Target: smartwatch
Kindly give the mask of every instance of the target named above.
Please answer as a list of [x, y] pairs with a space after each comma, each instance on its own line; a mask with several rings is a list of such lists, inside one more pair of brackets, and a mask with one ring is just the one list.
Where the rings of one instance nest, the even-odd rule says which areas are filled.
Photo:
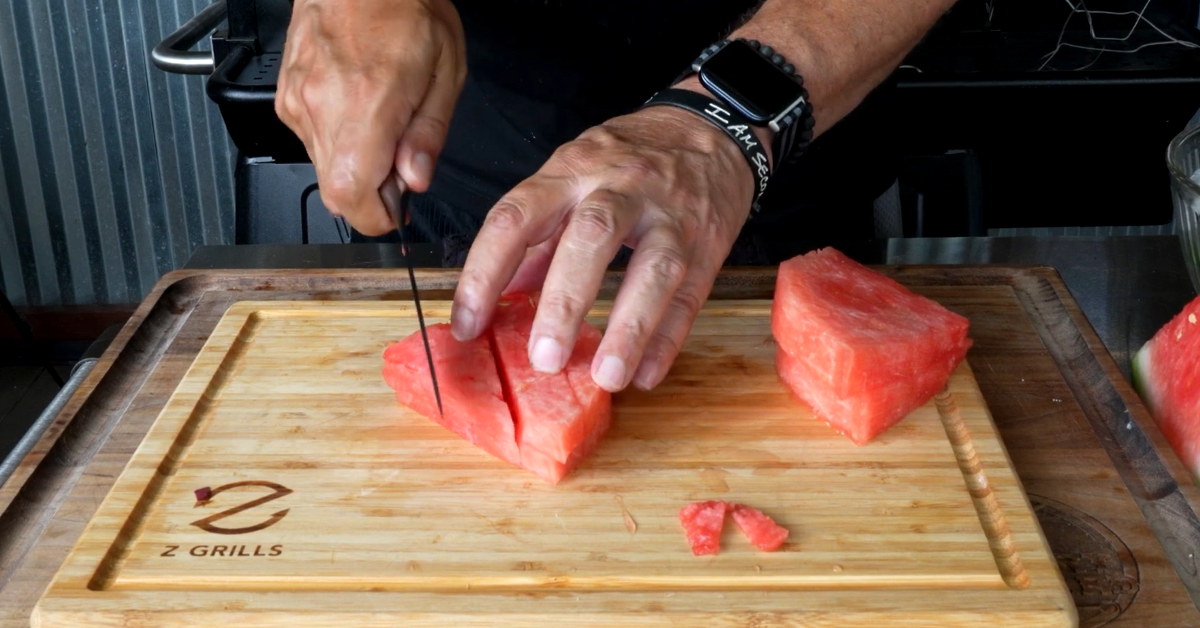
[[721, 41], [705, 49], [692, 65], [690, 70], [697, 74], [702, 85], [721, 101], [754, 125], [768, 128], [775, 133], [772, 146], [775, 166], [798, 157], [811, 140], [813, 123], [812, 108], [801, 77], [796, 74], [794, 67], [770, 47], [753, 40], [734, 39]]

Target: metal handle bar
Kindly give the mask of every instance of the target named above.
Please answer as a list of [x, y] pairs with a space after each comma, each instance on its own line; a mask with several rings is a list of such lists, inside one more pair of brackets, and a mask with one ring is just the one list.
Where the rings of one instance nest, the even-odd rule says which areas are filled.
[[153, 49], [151, 56], [153, 63], [159, 68], [168, 72], [184, 74], [211, 74], [214, 69], [213, 54], [211, 50], [201, 51], [188, 50], [212, 31], [225, 19], [227, 14], [226, 0], [217, 0], [194, 16], [165, 38]]

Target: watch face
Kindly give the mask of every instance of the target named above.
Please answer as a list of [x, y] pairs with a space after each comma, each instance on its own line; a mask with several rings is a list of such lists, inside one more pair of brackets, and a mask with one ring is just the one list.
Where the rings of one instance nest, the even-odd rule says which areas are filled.
[[703, 64], [699, 73], [702, 84], [753, 122], [764, 124], [784, 112], [785, 108], [792, 105], [803, 95], [800, 85], [767, 59], [764, 58], [744, 41], [732, 40]]

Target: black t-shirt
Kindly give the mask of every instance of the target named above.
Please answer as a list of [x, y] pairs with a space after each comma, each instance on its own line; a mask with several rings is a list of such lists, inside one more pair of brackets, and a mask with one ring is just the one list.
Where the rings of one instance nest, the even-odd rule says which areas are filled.
[[[752, 10], [756, 0], [455, 0], [467, 39], [468, 74], [430, 192], [414, 201], [413, 237], [433, 242], [450, 236], [462, 242], [474, 236], [488, 209], [508, 190], [538, 169], [558, 146], [606, 119], [631, 112], [656, 91], [670, 85], [706, 46], [722, 38]], [[838, 238], [870, 227], [869, 201], [890, 182], [868, 176], [885, 154], [857, 139], [867, 135], [880, 145], [880, 128], [860, 128], [849, 119], [818, 140], [800, 164], [773, 177], [764, 215], [746, 229], [788, 238], [792, 231], [819, 229]], [[823, 219], [836, 214], [836, 222]]]

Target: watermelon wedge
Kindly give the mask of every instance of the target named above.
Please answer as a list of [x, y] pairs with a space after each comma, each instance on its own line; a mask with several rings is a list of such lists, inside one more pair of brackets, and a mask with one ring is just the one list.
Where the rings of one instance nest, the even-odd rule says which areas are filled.
[[566, 367], [556, 375], [534, 371], [528, 360], [527, 347], [537, 302], [533, 295], [514, 295], [499, 303], [490, 331], [473, 341], [461, 343], [452, 337], [448, 323], [427, 327], [445, 413], [439, 415], [433, 394], [423, 345], [419, 331], [387, 347], [384, 352], [383, 379], [395, 391], [398, 402], [440, 424], [499, 459], [529, 470], [553, 485], [573, 470], [597, 445], [611, 422], [611, 395], [593, 383], [589, 367], [600, 340], [600, 331], [585, 323]]
[[1133, 382], [1139, 394], [1143, 398], [1164, 435], [1193, 477], [1200, 481], [1200, 295], [1189, 303], [1140, 348], [1134, 357], [1132, 366]]
[[777, 372], [797, 397], [812, 408], [817, 416], [861, 446], [919, 407], [945, 386], [951, 372], [964, 358], [970, 345], [967, 319], [856, 262], [831, 247], [798, 256], [782, 263], [778, 272], [771, 322], [777, 345]]

